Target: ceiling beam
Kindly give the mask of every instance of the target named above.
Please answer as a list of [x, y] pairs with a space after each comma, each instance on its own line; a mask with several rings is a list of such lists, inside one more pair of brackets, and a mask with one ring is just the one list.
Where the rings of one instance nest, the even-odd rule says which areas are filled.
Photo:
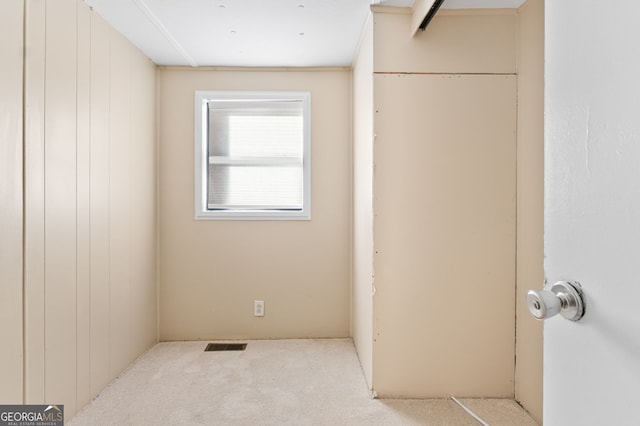
[[412, 10], [411, 29], [411, 36], [415, 36], [418, 30], [424, 31], [426, 27], [437, 12], [444, 1], [445, 0], [415, 0]]

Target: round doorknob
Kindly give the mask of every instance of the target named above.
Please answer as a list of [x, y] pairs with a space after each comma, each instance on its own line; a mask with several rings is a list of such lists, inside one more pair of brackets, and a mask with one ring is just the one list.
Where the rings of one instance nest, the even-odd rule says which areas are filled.
[[559, 313], [565, 318], [573, 321], [577, 321], [584, 316], [584, 299], [582, 289], [580, 283], [576, 282], [571, 282], [559, 281], [551, 286], [550, 290], [545, 289], [541, 290], [529, 290], [526, 297], [527, 305], [530, 312], [536, 319], [541, 320], [551, 318]]

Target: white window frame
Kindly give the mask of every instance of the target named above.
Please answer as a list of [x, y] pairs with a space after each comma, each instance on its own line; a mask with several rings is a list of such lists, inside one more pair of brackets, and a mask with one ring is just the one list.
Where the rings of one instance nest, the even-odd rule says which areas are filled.
[[[195, 220], [311, 220], [311, 129], [310, 92], [256, 92], [234, 91], [212, 91], [200, 90], [195, 92], [195, 171], [194, 182]], [[299, 210], [285, 210], [269, 209], [265, 210], [247, 209], [209, 210], [207, 204], [207, 179], [209, 158], [208, 157], [208, 131], [207, 127], [208, 119], [208, 101], [239, 100], [243, 101], [262, 100], [270, 100], [279, 101], [292, 100], [301, 101], [303, 106], [303, 208]]]

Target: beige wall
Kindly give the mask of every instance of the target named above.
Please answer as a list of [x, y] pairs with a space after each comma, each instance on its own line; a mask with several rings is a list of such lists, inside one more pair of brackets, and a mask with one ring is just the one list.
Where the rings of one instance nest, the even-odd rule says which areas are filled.
[[544, 279], [543, 262], [543, 207], [544, 103], [543, 99], [544, 85], [544, 0], [528, 0], [518, 11], [518, 143], [517, 256], [517, 279], [516, 332], [517, 336], [515, 382], [515, 397], [538, 421], [542, 422], [542, 362], [542, 324], [531, 317], [526, 306], [525, 295], [528, 290], [542, 288]]
[[[351, 221], [351, 82], [349, 70], [246, 70], [162, 68], [160, 72], [160, 238], [161, 285], [160, 290], [160, 340], [254, 338], [333, 337], [348, 336], [350, 331]], [[232, 90], [311, 91], [312, 161], [312, 219], [308, 221], [256, 221], [194, 220], [194, 94], [195, 90]], [[253, 301], [257, 299], [265, 301], [265, 317], [253, 317]]]
[[156, 67], [120, 35], [109, 27], [80, 0], [31, 0], [26, 2], [25, 115], [25, 197], [24, 233], [25, 357], [24, 361], [25, 403], [63, 403], [68, 419], [151, 345], [157, 341], [156, 232], [155, 111]]
[[375, 240], [374, 355], [373, 384], [381, 397], [446, 397], [450, 395], [481, 397], [513, 397], [515, 237], [515, 122], [516, 81], [515, 76], [375, 75], [375, 213], [374, 236]]
[[[516, 117], [515, 57], [516, 17], [514, 11], [448, 12], [434, 19], [428, 31], [409, 39], [411, 16], [408, 9], [374, 7], [373, 45], [362, 44], [359, 59], [373, 54], [374, 76], [372, 111], [374, 132], [373, 231], [369, 238], [364, 228], [353, 243], [374, 240], [375, 293], [372, 311], [372, 385], [381, 397], [446, 397], [450, 395], [513, 397], [514, 343]], [[355, 138], [356, 161], [354, 211], [366, 210], [368, 199], [358, 197], [358, 182], [367, 183], [364, 165], [358, 165], [357, 151], [367, 140]], [[354, 281], [354, 314], [369, 302], [371, 294], [363, 290], [366, 282]], [[367, 337], [367, 317], [353, 316], [362, 326], [353, 330], [357, 346], [367, 348], [366, 342], [357, 342]], [[354, 134], [367, 135], [366, 111], [355, 110]], [[367, 84], [367, 74], [354, 74], [354, 88]], [[360, 268], [354, 251], [354, 271], [367, 270], [365, 261]], [[358, 219], [354, 221], [354, 234], [358, 236]]]
[[368, 385], [372, 385], [373, 300], [373, 153], [373, 22], [370, 14], [363, 34], [352, 72], [353, 86], [353, 240], [352, 311], [352, 328], [351, 333]]
[[489, 73], [515, 73], [516, 59], [516, 19], [514, 10], [508, 9], [464, 10], [440, 10], [425, 32], [418, 31], [414, 37], [409, 37], [410, 30], [407, 22], [411, 20], [410, 9], [403, 8], [373, 7], [378, 12], [374, 14], [376, 30], [374, 34], [374, 65], [376, 73], [389, 72], [422, 73]]
[[23, 219], [22, 200], [22, 153], [23, 149], [22, 134], [22, 70], [23, 28], [23, 1], [19, 0], [0, 1], [0, 56], [2, 63], [0, 70], [0, 341], [2, 345], [0, 352], [0, 404], [21, 403], [23, 388], [22, 365], [23, 350], [22, 331], [22, 223]]

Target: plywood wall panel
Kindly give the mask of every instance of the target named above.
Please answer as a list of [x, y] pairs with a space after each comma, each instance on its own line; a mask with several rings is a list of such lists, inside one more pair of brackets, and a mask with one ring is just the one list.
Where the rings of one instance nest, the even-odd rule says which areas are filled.
[[71, 412], [75, 412], [76, 406], [76, 229], [77, 222], [76, 201], [76, 89], [77, 80], [76, 59], [77, 53], [76, 0], [61, 0], [47, 3], [46, 17], [45, 106], [45, 302], [45, 397], [47, 401], [65, 401], [65, 407]]
[[25, 97], [25, 237], [24, 279], [25, 299], [25, 403], [34, 404], [45, 404], [45, 337], [45, 247], [44, 243], [45, 223], [44, 215], [45, 211], [45, 179], [44, 172], [45, 134], [44, 130], [45, 98], [46, 0], [35, 0], [26, 2], [25, 7], [26, 14], [25, 43], [26, 48], [24, 93]]
[[447, 397], [451, 395], [513, 398], [515, 249], [515, 126], [516, 81], [515, 76], [377, 75], [374, 80], [375, 111], [374, 186], [375, 244], [374, 349], [373, 380], [375, 390], [383, 397]]
[[131, 89], [130, 82], [131, 73], [128, 58], [125, 39], [119, 34], [111, 31], [110, 40], [110, 51], [111, 55], [110, 72], [109, 171], [109, 239], [110, 339], [110, 372], [112, 376], [126, 368], [130, 360], [128, 356], [131, 328], [129, 324], [129, 318], [131, 314], [130, 299], [130, 221], [131, 209], [129, 196], [131, 173], [130, 153], [131, 137], [130, 131], [131, 121], [131, 112], [129, 94]]
[[91, 358], [91, 281], [90, 254], [91, 240], [90, 185], [90, 102], [91, 86], [90, 82], [91, 62], [91, 12], [83, 3], [77, 2], [77, 58], [76, 131], [77, 139], [76, 143], [77, 159], [76, 180], [77, 192], [76, 213], [77, 221], [76, 225], [77, 237], [76, 275], [77, 281], [76, 287], [77, 319], [76, 325], [77, 351], [77, 406], [81, 407], [92, 399], [91, 388]]
[[90, 188], [91, 240], [90, 244], [91, 316], [91, 390], [94, 395], [110, 382], [111, 378], [109, 364], [110, 309], [109, 284], [109, 129], [110, 103], [110, 28], [97, 14], [91, 14], [91, 67], [90, 128]]
[[[150, 190], [144, 202], [145, 209], [138, 209], [135, 188], [155, 188], [155, 66], [89, 9], [82, 0], [32, 1], [26, 3], [25, 138], [25, 330], [25, 400], [30, 403], [63, 403], [67, 420], [84, 404], [91, 399], [157, 339], [155, 308], [157, 304], [155, 210], [156, 191]], [[135, 219], [136, 223], [151, 222], [136, 238], [137, 258], [132, 260], [130, 222]], [[138, 267], [138, 258], [145, 259], [136, 283], [143, 291], [132, 299], [130, 276]], [[132, 145], [144, 165], [133, 175]], [[132, 117], [131, 99], [141, 111]], [[134, 91], [134, 81], [142, 88]], [[136, 120], [137, 130], [133, 130], [132, 120]], [[132, 176], [140, 181], [131, 185]], [[117, 82], [112, 84], [112, 72]]]
[[431, 22], [425, 32], [419, 31], [412, 37], [410, 33], [411, 15], [407, 13], [374, 13], [375, 72], [444, 73], [516, 73], [516, 13], [512, 10], [475, 10], [447, 11], [441, 10]]
[[131, 140], [140, 143], [132, 143], [130, 152], [132, 168], [129, 194], [131, 206], [131, 293], [132, 305], [136, 307], [132, 312], [131, 324], [135, 324], [132, 336], [132, 347], [139, 352], [148, 347], [157, 339], [156, 266], [155, 260], [156, 252], [155, 236], [157, 231], [156, 210], [156, 181], [155, 176], [157, 151], [155, 144], [155, 107], [149, 107], [155, 104], [156, 94], [155, 75], [156, 71], [155, 66], [147, 58], [132, 53], [132, 61], [137, 65], [132, 69], [130, 98], [132, 123], [131, 130]]
[[0, 2], [0, 57], [4, 58], [0, 71], [0, 279], [0, 340], [3, 348], [0, 352], [0, 402], [18, 404], [23, 402], [23, 342], [22, 337], [23, 293], [22, 255], [23, 241], [22, 160], [23, 156], [22, 123], [22, 94], [23, 78], [22, 57], [23, 35], [23, 1], [12, 0]]

